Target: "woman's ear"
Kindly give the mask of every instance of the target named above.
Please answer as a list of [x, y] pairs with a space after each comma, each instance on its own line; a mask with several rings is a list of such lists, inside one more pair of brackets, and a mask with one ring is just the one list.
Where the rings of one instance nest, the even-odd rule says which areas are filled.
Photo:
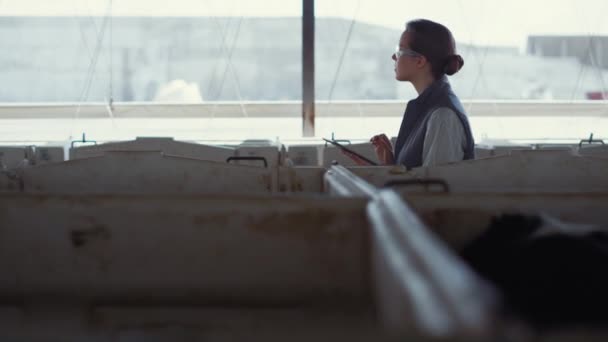
[[424, 68], [428, 63], [428, 61], [425, 56], [422, 55], [417, 57], [416, 66], [418, 68]]

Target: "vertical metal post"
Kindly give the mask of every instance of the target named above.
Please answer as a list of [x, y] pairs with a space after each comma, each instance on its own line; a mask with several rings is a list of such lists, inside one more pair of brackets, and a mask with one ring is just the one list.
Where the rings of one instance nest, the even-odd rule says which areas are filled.
[[303, 104], [302, 108], [303, 112], [302, 118], [303, 126], [303, 137], [311, 137], [315, 135], [315, 45], [315, 23], [314, 0], [302, 0], [303, 5], [302, 20], [302, 92], [303, 90], [302, 98]]

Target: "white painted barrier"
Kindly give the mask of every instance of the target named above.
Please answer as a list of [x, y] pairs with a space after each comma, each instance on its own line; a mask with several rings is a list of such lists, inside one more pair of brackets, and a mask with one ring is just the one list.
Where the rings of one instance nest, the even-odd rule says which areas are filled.
[[24, 161], [34, 158], [34, 151], [33, 147], [29, 146], [0, 146], [0, 169], [4, 168], [11, 169], [17, 168], [23, 165]]
[[322, 145], [289, 145], [287, 153], [288, 153], [288, 157], [295, 166], [319, 166], [321, 158], [320, 157]]
[[450, 191], [457, 192], [597, 192], [608, 192], [608, 160], [604, 158], [597, 158], [576, 155], [569, 151], [555, 150], [524, 150], [512, 152], [510, 156], [500, 156], [475, 160], [471, 160], [428, 167], [421, 167], [408, 171], [401, 167], [383, 167], [379, 168], [359, 167], [350, 168], [353, 172], [377, 186], [381, 187], [390, 181], [418, 179], [438, 179], [447, 182]]
[[270, 169], [230, 164], [223, 162], [216, 162], [165, 155], [158, 152], [142, 152], [112, 151], [100, 156], [32, 167], [25, 169], [23, 175], [24, 192], [53, 193], [190, 193], [269, 193], [275, 189]]
[[76, 147], [70, 149], [69, 158], [71, 160], [99, 156], [108, 151], [160, 151], [166, 154], [183, 157], [201, 159], [210, 161], [225, 162], [227, 158], [234, 155], [234, 149], [226, 147], [205, 145], [180, 141], [176, 141], [172, 138], [142, 137], [138, 137], [132, 141], [111, 142], [97, 145], [92, 145]]
[[33, 164], [36, 165], [41, 165], [50, 163], [54, 163], [61, 162], [65, 161], [65, 157], [64, 148], [59, 146], [51, 147], [53, 146], [35, 146], [35, 158]]
[[369, 280], [365, 265], [366, 237], [365, 201], [354, 199], [293, 198], [260, 196], [140, 195], [61, 195], [39, 194], [0, 194], [0, 224], [2, 237], [0, 241], [0, 299], [36, 298], [56, 303], [66, 300], [85, 303], [98, 302], [120, 303], [211, 303], [226, 305], [234, 303], [253, 306], [294, 305], [310, 305], [334, 302], [369, 304]]

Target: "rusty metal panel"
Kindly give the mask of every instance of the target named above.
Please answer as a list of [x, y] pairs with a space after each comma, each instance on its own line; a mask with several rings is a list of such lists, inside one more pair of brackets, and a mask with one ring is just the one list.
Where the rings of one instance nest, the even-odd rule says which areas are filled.
[[299, 167], [282, 167], [278, 168], [279, 178], [278, 191], [282, 192], [299, 193], [314, 193], [321, 194], [323, 191], [323, 176], [326, 171], [326, 169], [318, 167], [307, 167], [301, 166]]
[[225, 162], [215, 162], [164, 155], [159, 152], [141, 152], [114, 151], [106, 152], [103, 156], [66, 161], [66, 162], [38, 166], [25, 169], [23, 174], [24, 192], [77, 193], [267, 193], [273, 190], [273, 180], [271, 170], [257, 167], [231, 165]]
[[0, 194], [0, 267], [3, 275], [0, 279], [0, 300], [35, 298], [84, 300], [133, 303], [205, 303], [251, 305], [269, 305], [273, 303], [327, 303], [344, 300], [349, 303], [368, 302], [369, 281], [367, 263], [365, 200], [311, 197], [228, 196], [82, 195], [52, 195]]

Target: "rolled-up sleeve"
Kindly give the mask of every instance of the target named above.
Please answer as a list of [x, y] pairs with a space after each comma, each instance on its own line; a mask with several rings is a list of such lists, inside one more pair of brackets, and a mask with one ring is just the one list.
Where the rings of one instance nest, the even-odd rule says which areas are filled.
[[442, 107], [435, 110], [431, 115], [427, 124], [426, 133], [423, 146], [423, 166], [430, 166], [463, 160], [466, 141], [466, 137], [462, 123], [455, 112], [451, 109], [447, 107]]

